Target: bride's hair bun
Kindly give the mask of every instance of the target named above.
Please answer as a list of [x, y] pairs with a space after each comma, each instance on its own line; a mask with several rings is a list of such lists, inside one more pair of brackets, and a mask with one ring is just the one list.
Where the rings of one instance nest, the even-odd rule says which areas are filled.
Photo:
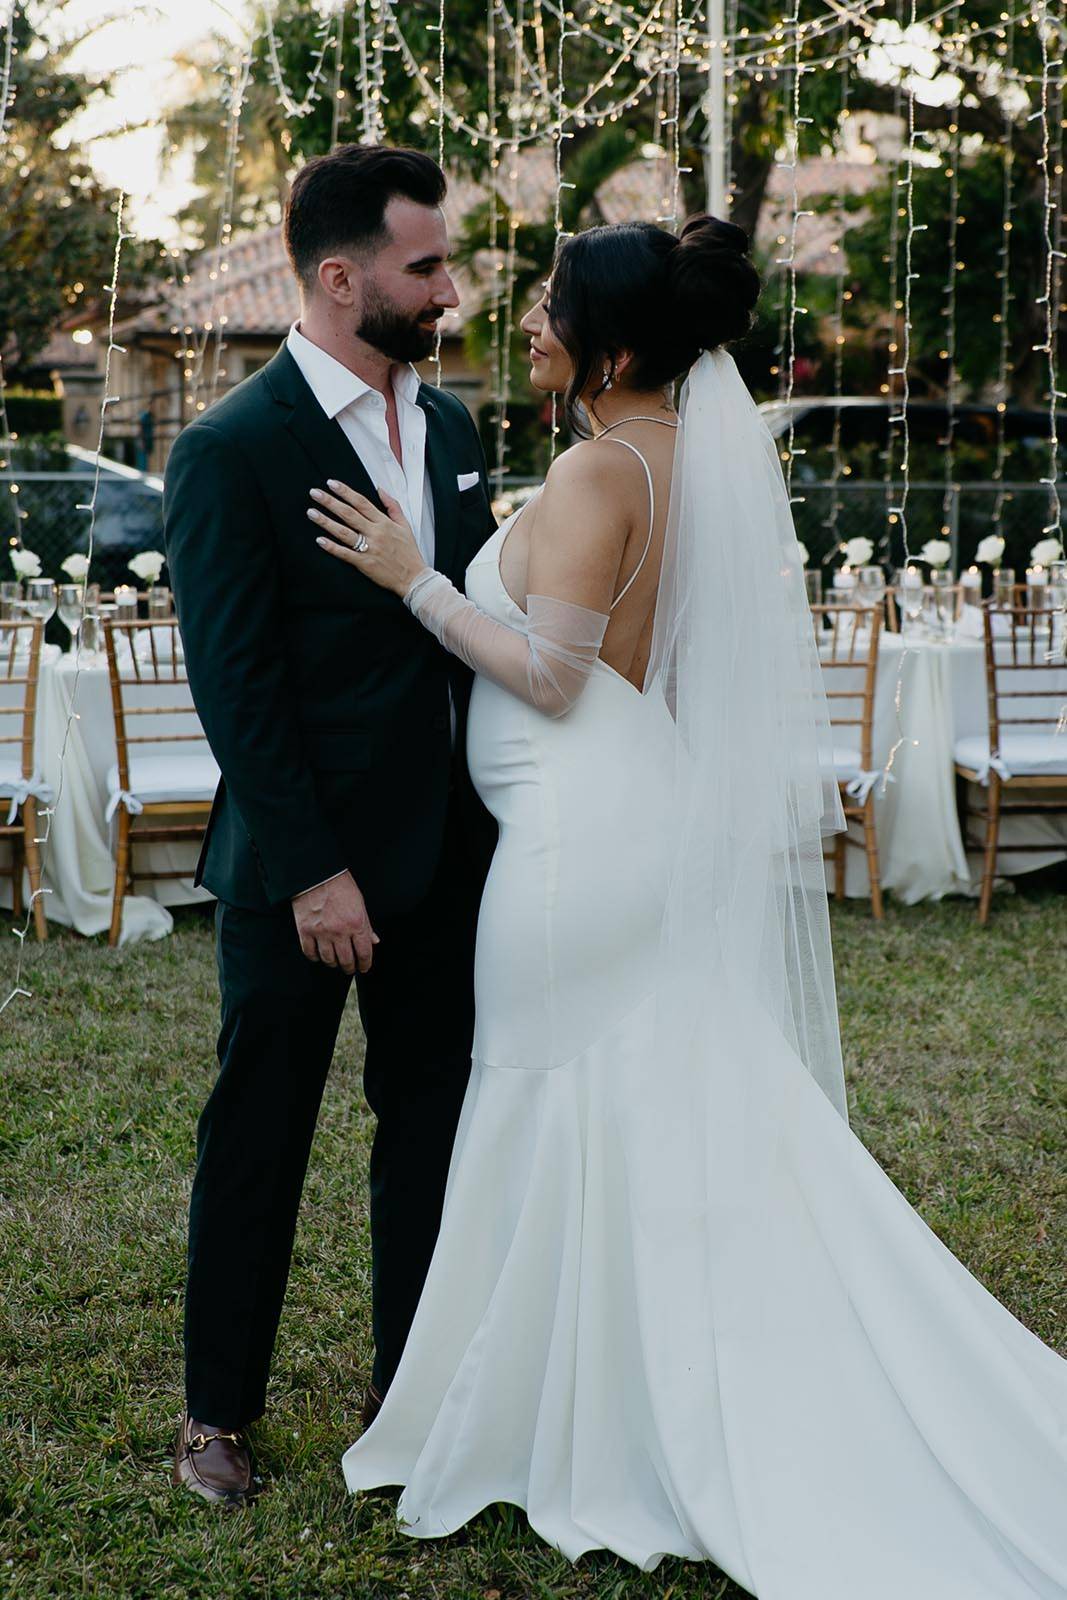
[[587, 431], [586, 412], [615, 377], [614, 361], [621, 352], [629, 353], [624, 382], [635, 391], [652, 393], [685, 376], [704, 350], [711, 351], [748, 333], [760, 288], [759, 274], [747, 255], [748, 241], [741, 227], [703, 214], [688, 220], [679, 236], [651, 222], [638, 221], [598, 226], [560, 240], [552, 267], [549, 318], [551, 328], [571, 359], [572, 371], [564, 397], [566, 420], [579, 433]]
[[692, 340], [700, 349], [713, 350], [750, 332], [752, 315], [760, 293], [760, 278], [748, 254], [748, 237], [739, 226], [705, 213], [690, 218], [682, 229], [668, 263], [670, 297], [679, 338]]

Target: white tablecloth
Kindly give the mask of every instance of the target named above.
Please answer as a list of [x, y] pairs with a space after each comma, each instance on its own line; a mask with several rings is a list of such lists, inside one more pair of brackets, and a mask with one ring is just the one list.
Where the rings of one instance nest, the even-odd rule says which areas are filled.
[[[892, 782], [875, 786], [882, 884], [907, 904], [951, 894], [977, 894], [981, 859], [964, 851], [957, 815], [953, 751], [955, 739], [988, 731], [982, 643], [961, 638], [947, 644], [886, 634], [881, 642], [875, 705], [873, 766], [881, 769], [891, 762]], [[104, 662], [83, 659], [75, 693], [75, 661], [47, 646], [41, 664], [35, 747], [38, 771], [58, 796], [43, 854], [47, 917], [90, 936], [108, 931], [114, 882], [113, 827], [106, 819], [108, 773], [116, 758], [109, 676]], [[174, 925], [167, 907], [211, 899], [191, 881], [199, 847], [189, 844], [135, 846], [135, 869], [188, 870], [187, 878], [141, 882], [124, 903], [121, 943], [165, 937]], [[1003, 847], [997, 863], [999, 876], [1029, 871], [1067, 857], [1067, 819], [1034, 817], [1003, 820], [1001, 842], [1050, 843], [1048, 852], [1015, 854]], [[868, 895], [867, 867], [862, 850], [847, 851], [846, 891], [851, 897]], [[168, 700], [188, 697], [187, 685], [167, 685]], [[1, 883], [10, 906], [10, 883]]]
[[[952, 894], [977, 894], [981, 875], [981, 855], [964, 851], [957, 810], [953, 750], [957, 738], [988, 734], [984, 649], [980, 639], [958, 637], [948, 643], [885, 633], [881, 639], [875, 701], [873, 766], [885, 769], [894, 748], [891, 783], [875, 785], [876, 811], [882, 884], [907, 905]], [[1003, 818], [997, 872], [1002, 877], [1028, 872], [1062, 859], [1067, 853], [1067, 817]], [[846, 893], [855, 896], [868, 895], [868, 873], [862, 850], [847, 850]], [[1010, 853], [1010, 843], [1040, 843], [1049, 841], [1049, 852]], [[981, 838], [981, 822], [971, 821], [971, 836]], [[1063, 679], [1067, 701], [1067, 669]]]
[[[79, 673], [71, 655], [61, 655], [57, 647], [46, 647], [40, 671], [35, 749], [37, 769], [56, 795], [56, 810], [49, 823], [42, 817], [41, 834], [48, 828], [48, 840], [42, 847], [47, 918], [90, 936], [108, 931], [114, 885], [113, 825], [106, 821], [108, 772], [117, 761], [109, 673], [101, 658], [83, 658]], [[140, 880], [124, 902], [121, 943], [166, 937], [174, 925], [167, 906], [203, 901], [212, 897], [191, 882], [199, 848], [194, 842], [134, 847], [134, 874], [151, 869], [188, 871], [188, 877], [161, 881]], [[166, 684], [166, 703], [189, 702], [188, 685]], [[10, 905], [10, 881], [4, 883]], [[201, 749], [198, 744], [173, 749]]]

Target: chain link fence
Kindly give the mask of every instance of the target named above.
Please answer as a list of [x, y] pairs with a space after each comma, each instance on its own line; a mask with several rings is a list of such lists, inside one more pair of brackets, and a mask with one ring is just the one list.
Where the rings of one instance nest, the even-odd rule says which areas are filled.
[[[999, 484], [992, 482], [963, 483], [946, 492], [944, 484], [921, 482], [910, 484], [906, 503], [907, 551], [914, 558], [928, 539], [947, 538], [953, 546], [952, 567], [956, 571], [971, 564], [978, 541], [995, 532], [1005, 538], [1004, 566], [1014, 568], [1021, 578], [1030, 562], [1030, 550], [1042, 537], [1051, 519], [1048, 487], [1026, 483]], [[903, 486], [879, 481], [800, 482], [794, 479], [794, 518], [798, 536], [808, 549], [811, 565], [830, 564], [839, 545], [854, 537], [868, 537], [875, 546], [875, 561], [893, 567], [904, 564], [904, 529], [898, 516], [892, 521], [890, 507], [900, 506]], [[1059, 537], [1063, 542], [1067, 531], [1067, 484], [1063, 486]]]
[[[921, 482], [910, 485], [906, 507], [908, 552], [915, 557], [926, 539], [948, 537], [953, 546], [953, 568], [969, 565], [980, 538], [997, 531], [1006, 539], [1004, 565], [1014, 567], [1021, 577], [1049, 519], [1048, 489], [1032, 484], [967, 483], [945, 495], [944, 485]], [[62, 560], [72, 552], [87, 550], [89, 515], [84, 509], [92, 494], [92, 471], [0, 473], [0, 537], [8, 544], [20, 536], [22, 544], [39, 555], [44, 574], [59, 578]], [[890, 521], [889, 507], [899, 505], [903, 486], [879, 481], [844, 482], [794, 482], [794, 515], [798, 536], [808, 548], [811, 565], [831, 564], [838, 546], [850, 537], [867, 536], [875, 545], [875, 559], [891, 567], [904, 563], [902, 523]], [[159, 480], [132, 472], [121, 476], [112, 469], [103, 471], [98, 488], [94, 534], [93, 578], [106, 590], [130, 579], [127, 562], [141, 550], [163, 550], [161, 486]], [[1067, 489], [1065, 485], [1060, 537], [1067, 531]], [[7, 493], [12, 481], [18, 481], [18, 496]], [[521, 486], [510, 479], [504, 490]]]
[[[35, 471], [0, 474], [0, 538], [6, 546], [18, 542], [39, 556], [43, 574], [60, 580], [62, 562], [69, 554], [88, 550], [90, 516], [86, 508], [92, 499], [93, 473], [90, 469], [64, 472]], [[161, 482], [129, 470], [129, 477], [106, 466], [101, 472], [96, 498], [92, 579], [107, 591], [124, 582], [134, 582], [126, 566], [132, 556], [143, 550], [163, 550]], [[2, 562], [4, 578], [14, 575], [6, 561]], [[12, 484], [17, 485], [17, 494], [10, 493]]]

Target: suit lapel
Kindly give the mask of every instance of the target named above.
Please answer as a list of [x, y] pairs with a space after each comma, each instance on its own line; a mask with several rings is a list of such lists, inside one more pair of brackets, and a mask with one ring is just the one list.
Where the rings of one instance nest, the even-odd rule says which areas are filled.
[[341, 480], [382, 508], [376, 489], [367, 471], [336, 418], [328, 418], [284, 344], [265, 370], [275, 400], [289, 411], [285, 424], [318, 470], [320, 488], [332, 477]]
[[[369, 475], [336, 418], [327, 417], [284, 343], [263, 371], [276, 401], [287, 409], [286, 425], [316, 468], [323, 487], [328, 477], [337, 477], [384, 509]], [[452, 576], [459, 556], [460, 511], [455, 459], [450, 449], [445, 415], [431, 388], [422, 384], [416, 399], [426, 416], [426, 463], [434, 506], [435, 568]]]
[[426, 415], [426, 464], [429, 475], [434, 508], [434, 567], [453, 578], [458, 549], [459, 527], [459, 496], [454, 455], [450, 453], [443, 411], [430, 388], [422, 384], [416, 400]]

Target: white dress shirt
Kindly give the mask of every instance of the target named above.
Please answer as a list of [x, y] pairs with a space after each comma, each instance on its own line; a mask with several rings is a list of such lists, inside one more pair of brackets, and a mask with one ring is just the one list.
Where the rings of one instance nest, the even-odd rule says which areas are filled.
[[305, 336], [295, 322], [290, 328], [285, 344], [327, 417], [336, 419], [374, 483], [398, 500], [428, 566], [434, 563], [434, 512], [431, 488], [425, 463], [426, 443], [426, 415], [416, 401], [420, 380], [413, 366], [397, 363], [391, 371], [397, 410], [403, 464], [397, 460], [389, 441], [385, 397]]
[[[435, 546], [432, 490], [425, 464], [426, 416], [416, 400], [420, 380], [413, 366], [397, 363], [391, 371], [397, 410], [403, 461], [398, 462], [389, 440], [384, 396], [307, 337], [292, 323], [285, 344], [317, 400], [328, 417], [336, 419], [376, 487], [383, 488], [399, 502], [427, 565], [433, 566]], [[450, 689], [449, 696], [453, 744], [455, 740], [455, 713]]]

